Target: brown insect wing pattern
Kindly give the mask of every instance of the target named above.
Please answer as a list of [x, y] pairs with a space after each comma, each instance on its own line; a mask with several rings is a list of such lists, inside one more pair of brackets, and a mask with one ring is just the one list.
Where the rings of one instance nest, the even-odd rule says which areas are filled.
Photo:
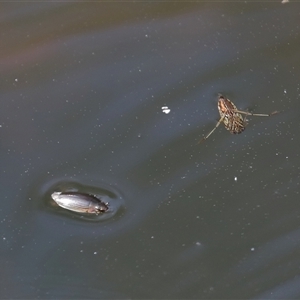
[[237, 112], [238, 110], [236, 106], [228, 99], [221, 95], [219, 95], [218, 106], [219, 113], [221, 118], [223, 118], [223, 122], [225, 126], [225, 128], [234, 134], [238, 134], [244, 131], [245, 129], [245, 123], [243, 118], [241, 114]]

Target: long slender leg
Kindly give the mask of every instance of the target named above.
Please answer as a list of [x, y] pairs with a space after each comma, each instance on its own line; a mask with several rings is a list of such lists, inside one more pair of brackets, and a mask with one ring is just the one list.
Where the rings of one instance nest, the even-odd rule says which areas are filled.
[[222, 116], [216, 125], [213, 129], [214, 130], [212, 130], [204, 137], [198, 142], [198, 144], [202, 142], [208, 138], [217, 128], [223, 121], [225, 116]]
[[275, 111], [269, 114], [256, 114], [248, 112], [236, 110], [233, 111], [241, 114], [242, 114], [254, 116], [261, 116], [265, 117], [264, 116], [266, 117], [271, 116], [280, 112], [276, 111]]
[[248, 123], [247, 115], [245, 115], [243, 119], [243, 123], [245, 127], [249, 124]]

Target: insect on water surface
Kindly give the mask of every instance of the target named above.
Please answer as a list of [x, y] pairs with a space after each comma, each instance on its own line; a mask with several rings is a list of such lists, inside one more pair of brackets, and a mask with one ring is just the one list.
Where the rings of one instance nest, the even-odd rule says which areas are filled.
[[93, 214], [97, 215], [106, 212], [109, 208], [108, 203], [104, 203], [101, 199], [98, 198], [93, 195], [76, 192], [53, 192], [51, 196], [54, 201], [61, 207], [72, 211], [80, 213]]
[[259, 116], [266, 117], [271, 116], [278, 113], [278, 111], [275, 111], [269, 114], [254, 114], [249, 112], [243, 111], [238, 110], [234, 103], [219, 93], [218, 103], [218, 107], [219, 113], [221, 118], [216, 125], [206, 136], [201, 139], [199, 143], [205, 140], [216, 130], [219, 125], [223, 122], [226, 129], [230, 131], [233, 134], [238, 134], [244, 131], [246, 126], [245, 118], [242, 117], [242, 114], [250, 116]]

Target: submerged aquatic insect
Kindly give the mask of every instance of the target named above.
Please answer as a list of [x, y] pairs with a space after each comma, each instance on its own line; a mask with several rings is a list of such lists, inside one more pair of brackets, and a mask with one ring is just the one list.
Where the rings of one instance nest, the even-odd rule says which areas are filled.
[[92, 195], [76, 192], [54, 192], [51, 196], [54, 201], [61, 207], [75, 212], [81, 213], [94, 214], [98, 215], [98, 214], [106, 212], [108, 209], [108, 203], [105, 203], [99, 199]]
[[278, 111], [275, 111], [269, 114], [254, 114], [249, 112], [243, 111], [238, 110], [234, 103], [225, 97], [223, 95], [219, 94], [218, 103], [218, 107], [219, 113], [221, 118], [220, 119], [216, 125], [206, 136], [201, 139], [199, 143], [205, 140], [216, 130], [219, 125], [223, 122], [226, 129], [230, 131], [233, 134], [238, 134], [244, 131], [246, 126], [246, 122], [245, 118], [242, 117], [242, 114], [250, 116], [259, 116], [266, 117], [271, 116], [278, 113]]

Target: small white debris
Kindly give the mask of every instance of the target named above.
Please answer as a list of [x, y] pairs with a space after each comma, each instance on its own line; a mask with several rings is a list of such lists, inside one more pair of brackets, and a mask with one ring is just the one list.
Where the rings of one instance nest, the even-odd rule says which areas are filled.
[[287, 92], [285, 88], [284, 91], [285, 95]]
[[287, 3], [290, 1], [288, 0], [282, 0], [281, 3], [284, 3], [282, 4]]
[[171, 110], [167, 107], [169, 106], [165, 106], [161, 107], [162, 110], [165, 114], [169, 114]]
[[16, 77], [15, 82], [18, 82], [18, 79]]
[[255, 248], [254, 247], [249, 250], [254, 251], [255, 251]]
[[237, 177], [234, 177], [234, 180], [237, 181]]

